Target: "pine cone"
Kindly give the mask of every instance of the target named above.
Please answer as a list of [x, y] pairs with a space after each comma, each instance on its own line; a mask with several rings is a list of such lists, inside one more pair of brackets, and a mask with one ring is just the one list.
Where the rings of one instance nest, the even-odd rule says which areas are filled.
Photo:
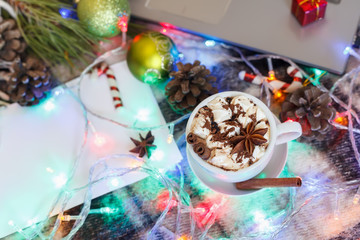
[[216, 79], [214, 76], [210, 76], [210, 70], [206, 69], [205, 65], [200, 65], [200, 61], [196, 60], [193, 64], [189, 63], [184, 65], [180, 62], [177, 63], [178, 71], [176, 72], [171, 72], [170, 76], [174, 78], [167, 84], [165, 88], [168, 101], [172, 107], [175, 111], [180, 113], [185, 114], [192, 111], [200, 102], [209, 96], [213, 94], [219, 92], [217, 88], [212, 86], [211, 82], [212, 83], [216, 81]]
[[8, 80], [7, 92], [10, 96], [10, 100], [14, 102], [18, 102], [21, 106], [30, 106], [38, 104], [40, 99], [44, 98], [45, 96], [44, 92], [50, 90], [52, 85], [52, 81], [51, 76], [49, 70], [42, 61], [32, 57], [28, 57], [23, 64], [22, 62], [14, 64], [14, 72], [11, 76], [9, 82]]
[[14, 19], [8, 19], [4, 20], [4, 19], [0, 17], [0, 59], [7, 61], [13, 61], [23, 53], [26, 48], [26, 44], [23, 38], [22, 37], [20, 30], [17, 28], [16, 23]]
[[303, 136], [311, 138], [323, 139], [325, 133], [331, 129], [330, 121], [335, 117], [336, 111], [330, 104], [332, 100], [328, 93], [323, 92], [315, 86], [309, 85], [309, 86], [301, 88], [297, 90], [288, 96], [282, 105], [282, 110], [281, 117], [284, 122], [289, 119], [297, 121], [301, 124], [303, 132]]

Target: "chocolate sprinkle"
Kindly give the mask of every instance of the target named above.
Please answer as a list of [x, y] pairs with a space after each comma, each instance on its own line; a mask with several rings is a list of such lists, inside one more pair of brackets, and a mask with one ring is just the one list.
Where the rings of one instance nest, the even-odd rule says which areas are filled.
[[216, 133], [220, 132], [220, 130], [217, 123], [215, 122], [211, 122], [211, 127], [210, 131], [212, 134], [216, 134]]
[[254, 122], [256, 122], [256, 114], [253, 114], [248, 117]]

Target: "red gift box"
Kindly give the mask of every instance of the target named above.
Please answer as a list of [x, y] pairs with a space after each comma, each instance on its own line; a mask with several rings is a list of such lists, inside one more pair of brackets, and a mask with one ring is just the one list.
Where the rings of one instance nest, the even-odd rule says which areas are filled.
[[327, 0], [293, 0], [292, 2], [292, 6], [291, 11], [295, 16], [301, 25], [304, 26], [308, 24], [316, 21], [320, 19], [324, 18], [327, 4]]

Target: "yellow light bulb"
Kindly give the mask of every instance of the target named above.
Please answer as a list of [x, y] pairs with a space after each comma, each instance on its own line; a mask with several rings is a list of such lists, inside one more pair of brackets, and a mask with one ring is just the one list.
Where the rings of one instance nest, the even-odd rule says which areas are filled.
[[180, 237], [176, 240], [189, 240], [192, 238], [190, 238], [185, 235], [184, 235]]
[[167, 139], [167, 143], [170, 144], [173, 142], [173, 135], [171, 134], [169, 134]]
[[272, 93], [274, 94], [274, 99], [278, 102], [282, 102], [284, 101], [286, 96], [285, 95], [281, 90], [276, 90]]
[[353, 204], [358, 204], [360, 199], [360, 195], [358, 194], [356, 194], [353, 199]]
[[334, 121], [335, 122], [341, 125], [346, 126], [348, 125], [348, 119], [346, 115], [346, 113], [338, 113], [337, 111]]
[[67, 222], [71, 220], [71, 219], [70, 215], [62, 215], [60, 218], [61, 221], [66, 221]]
[[270, 81], [277, 79], [275, 78], [275, 74], [274, 71], [269, 71], [268, 76], [269, 76], [268, 79]]

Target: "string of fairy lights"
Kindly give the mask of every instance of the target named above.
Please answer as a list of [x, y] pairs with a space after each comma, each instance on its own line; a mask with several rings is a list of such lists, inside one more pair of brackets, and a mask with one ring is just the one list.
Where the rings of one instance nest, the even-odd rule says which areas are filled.
[[[200, 239], [211, 238], [209, 231], [214, 224], [217, 215], [226, 202], [224, 197], [204, 212], [204, 208], [193, 207], [190, 196], [184, 189], [184, 174], [181, 165], [175, 166], [180, 173], [177, 182], [168, 177], [143, 159], [127, 154], [119, 154], [111, 155], [101, 158], [90, 168], [88, 183], [81, 187], [69, 190], [68, 186], [72, 179], [88, 140], [89, 131], [96, 133], [95, 125], [87, 119], [89, 114], [98, 118], [112, 123], [118, 126], [138, 131], [148, 131], [156, 129], [165, 128], [169, 130], [168, 142], [172, 143], [174, 126], [186, 120], [190, 115], [183, 116], [171, 122], [151, 127], [142, 127], [130, 126], [106, 117], [92, 110], [82, 101], [81, 82], [94, 66], [112, 56], [126, 53], [125, 49], [121, 47], [104, 54], [98, 58], [83, 71], [78, 82], [76, 95], [65, 85], [53, 90], [51, 97], [55, 99], [52, 103], [56, 105], [56, 98], [64, 94], [70, 94], [81, 107], [84, 124], [84, 136], [83, 141], [74, 158], [74, 163], [66, 183], [55, 200], [47, 217], [26, 230], [20, 229], [13, 220], [9, 220], [9, 224], [20, 234], [27, 239], [38, 237], [42, 239], [52, 239], [63, 222], [75, 221], [70, 231], [63, 239], [71, 239], [81, 227], [89, 214], [117, 214], [117, 209], [106, 207], [95, 209], [90, 209], [93, 188], [99, 183], [137, 171], [144, 172], [154, 179], [158, 180], [169, 193], [164, 209], [152, 228], [147, 232], [147, 239], [152, 239], [172, 207], [174, 198], [177, 206], [174, 236], [178, 239], [194, 239], [195, 235]], [[330, 91], [318, 83], [318, 79], [312, 77], [289, 59], [272, 55], [260, 55], [245, 57], [240, 49], [221, 43], [222, 48], [231, 49], [238, 53], [240, 57], [227, 56], [233, 61], [242, 61], [248, 65], [255, 75], [262, 76], [260, 72], [251, 62], [267, 58], [270, 78], [272, 69], [272, 60], [281, 59], [299, 70], [308, 80], [323, 91], [328, 92], [334, 101], [345, 110], [339, 117], [347, 117], [348, 125], [343, 125], [336, 122], [332, 123], [334, 127], [348, 131], [355, 158], [360, 163], [359, 153], [356, 146], [354, 133], [360, 133], [360, 129], [354, 128], [354, 119], [360, 125], [358, 114], [352, 109], [353, 87], [360, 74], [360, 66], [352, 70], [336, 81]], [[340, 218], [339, 203], [339, 193], [352, 191], [358, 188], [353, 200], [353, 204], [358, 204], [360, 197], [360, 180], [355, 180], [342, 183], [323, 185], [317, 181], [305, 180], [303, 186], [323, 189], [305, 200], [299, 207], [295, 208], [294, 204], [296, 196], [295, 190], [291, 189], [289, 193], [289, 203], [282, 213], [285, 217], [281, 223], [273, 226], [272, 231], [266, 232], [267, 236], [276, 237], [283, 229], [287, 227], [300, 211], [312, 201], [326, 194], [335, 194], [334, 218]], [[79, 215], [68, 215], [65, 210], [70, 199], [81, 190], [86, 190], [84, 202]], [[334, 92], [341, 82], [350, 80], [349, 100], [346, 104], [336, 96]], [[108, 163], [111, 159], [120, 158], [132, 159], [140, 164], [132, 167], [114, 168]], [[261, 94], [264, 98], [269, 107], [273, 89], [268, 82], [264, 81], [261, 86]], [[51, 217], [56, 206], [61, 206], [52, 230], [46, 234], [42, 232], [44, 226], [51, 221]], [[204, 224], [200, 234], [196, 233], [196, 218], [192, 217], [199, 213], [203, 214]], [[183, 214], [188, 214], [187, 219], [190, 229], [186, 236], [180, 233], [181, 222], [184, 221]], [[239, 239], [251, 239], [263, 236], [264, 232], [252, 234]], [[218, 44], [212, 40], [208, 40], [203, 43], [208, 49]], [[360, 56], [352, 49], [348, 49], [348, 53], [360, 60]], [[264, 217], [257, 217], [268, 225], [270, 221], [265, 221]]]
[[[356, 146], [354, 135], [353, 136], [354, 130], [359, 133], [359, 129], [354, 129], [352, 117], [354, 117], [357, 123], [360, 124], [360, 120], [356, 112], [352, 108], [352, 103], [353, 93], [354, 84], [358, 77], [360, 72], [360, 66], [352, 70], [336, 81], [330, 90], [329, 90], [320, 84], [317, 83], [319, 79], [315, 79], [309, 75], [291, 60], [283, 57], [271, 55], [260, 55], [252, 57], [245, 59], [241, 53], [241, 59], [234, 58], [233, 60], [238, 61], [240, 60], [251, 66], [251, 69], [257, 69], [249, 62], [251, 61], [264, 59], [280, 59], [286, 62], [300, 71], [306, 78], [308, 80], [321, 90], [324, 92], [328, 92], [332, 99], [342, 107], [346, 110], [339, 115], [348, 115], [349, 125], [348, 127], [341, 125], [332, 122], [333, 126], [337, 128], [345, 129], [349, 131], [350, 137], [356, 160], [360, 163], [359, 153]], [[349, 93], [349, 99], [347, 104], [338, 98], [334, 93], [339, 84], [347, 79], [351, 79]], [[264, 92], [265, 92], [268, 106], [270, 106], [270, 102], [268, 99], [271, 97], [270, 92], [272, 90], [269, 84], [263, 84], [263, 87], [266, 88]], [[359, 60], [360, 60], [360, 56], [353, 50], [348, 52]], [[240, 50], [233, 47], [229, 47], [236, 51], [240, 53]], [[260, 72], [257, 70], [254, 72], [258, 75], [262, 76]], [[273, 70], [270, 63], [269, 66], [269, 72]], [[264, 83], [268, 83], [265, 80]]]
[[[357, 113], [352, 109], [353, 91], [356, 80], [360, 77], [360, 66], [353, 69], [337, 80], [329, 90], [319, 83], [319, 78], [325, 74], [323, 74], [316, 79], [309, 75], [291, 60], [287, 58], [273, 55], [263, 55], [251, 56], [246, 59], [239, 49], [230, 46], [230, 48], [240, 54], [240, 58], [233, 57], [232, 61], [242, 61], [248, 65], [257, 75], [262, 76], [260, 72], [251, 63], [251, 61], [266, 59], [268, 60], [269, 76], [273, 70], [271, 62], [269, 59], [280, 59], [297, 69], [305, 76], [307, 80], [324, 92], [328, 92], [333, 101], [339, 104], [345, 111], [341, 113], [338, 113], [338, 117], [330, 123], [336, 128], [349, 131], [349, 137], [354, 154], [354, 156], [360, 167], [360, 155], [356, 143], [354, 133], [360, 133], [360, 129], [354, 128], [353, 125], [353, 119], [354, 117], [358, 125], [360, 124], [360, 120]], [[337, 97], [334, 92], [339, 86], [339, 84], [350, 79], [350, 86], [348, 92], [348, 103], [346, 103]], [[262, 94], [265, 92], [268, 106], [270, 106], [270, 94], [271, 88], [267, 81], [263, 81], [262, 90]], [[354, 204], [358, 204], [360, 197], [360, 181], [355, 181], [355, 186], [351, 188], [357, 188], [357, 191], [353, 199]], [[354, 57], [360, 62], [360, 55], [348, 46], [344, 51], [344, 54], [349, 54]], [[346, 115], [348, 126], [345, 126], [336, 122], [341, 121]], [[339, 207], [337, 203], [334, 213], [335, 218], [338, 218], [339, 212]], [[338, 201], [338, 195], [336, 191], [336, 204]]]

